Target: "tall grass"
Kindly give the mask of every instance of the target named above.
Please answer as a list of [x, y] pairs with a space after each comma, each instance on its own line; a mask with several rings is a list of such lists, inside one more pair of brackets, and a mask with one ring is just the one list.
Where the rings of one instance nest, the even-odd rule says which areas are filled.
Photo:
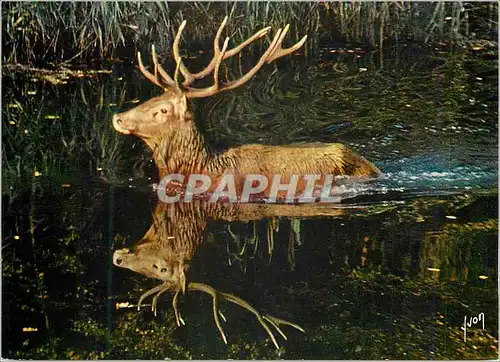
[[[310, 26], [311, 19], [318, 21], [317, 6], [304, 3], [201, 3], [195, 2], [171, 3], [156, 1], [158, 2], [62, 2], [30, 3], [24, 2], [8, 3], [2, 6], [4, 29], [3, 41], [4, 51], [3, 62], [20, 63], [54, 60], [68, 60], [74, 58], [86, 60], [96, 58], [114, 57], [119, 55], [132, 56], [136, 53], [132, 50], [141, 50], [154, 43], [161, 52], [169, 49], [178, 26], [185, 18], [190, 23], [189, 31], [184, 34], [187, 40], [197, 42], [205, 41], [214, 35], [218, 26], [226, 14], [231, 16], [227, 31], [235, 41], [242, 40], [264, 25], [283, 26], [286, 20], [292, 24], [291, 34], [303, 34], [305, 29], [316, 29]], [[312, 12], [314, 16], [307, 16]]]
[[415, 2], [405, 1], [383, 2], [369, 2], [351, 1], [345, 2], [323, 3], [323, 10], [326, 15], [322, 17], [323, 25], [332, 30], [334, 35], [356, 43], [366, 43], [374, 47], [383, 48], [385, 41], [409, 41], [423, 43], [431, 41], [463, 41], [473, 34], [490, 38], [496, 38], [492, 31], [497, 28], [497, 4], [491, 3], [466, 3], [461, 1], [449, 2]]
[[[80, 182], [78, 178], [83, 174], [89, 177], [102, 178], [118, 183], [117, 177], [123, 157], [128, 158], [121, 146], [123, 139], [110, 126], [109, 115], [124, 102], [126, 86], [124, 82], [116, 82], [111, 85], [99, 79], [85, 79], [75, 86], [62, 85], [54, 86], [44, 82], [30, 83], [14, 77], [13, 83], [6, 86], [3, 93], [2, 128], [2, 164], [3, 192], [14, 199], [32, 185], [32, 181], [58, 186]], [[127, 165], [127, 174], [130, 175], [130, 165]]]
[[359, 1], [310, 3], [296, 2], [180, 2], [168, 3], [163, 1], [147, 2], [103, 2], [10, 2], [2, 4], [3, 32], [3, 61], [10, 63], [30, 63], [42, 61], [66, 61], [74, 59], [86, 61], [91, 59], [134, 56], [136, 50], [144, 50], [154, 43], [159, 50], [168, 51], [174, 32], [185, 18], [189, 23], [183, 44], [200, 43], [207, 44], [207, 39], [212, 37], [224, 16], [229, 15], [231, 20], [227, 26], [227, 32], [235, 42], [243, 40], [263, 26], [281, 27], [287, 23], [291, 24], [290, 38], [294, 40], [305, 34], [309, 35], [308, 52], [316, 50], [320, 40], [333, 40], [367, 44], [382, 49], [385, 42], [395, 40], [426, 42], [450, 39], [460, 41], [472, 35], [496, 38], [498, 4], [494, 3], [430, 2], [363, 2]]
[[140, 3], [112, 2], [13, 2], [2, 5], [3, 29], [4, 62], [30, 62], [48, 60], [67, 60], [73, 58], [85, 59], [98, 57], [113, 56], [117, 49], [125, 47], [146, 37], [161, 30], [167, 34], [157, 40], [169, 40], [168, 36], [170, 32], [164, 31], [170, 27], [170, 18], [165, 15], [170, 11], [167, 2]]

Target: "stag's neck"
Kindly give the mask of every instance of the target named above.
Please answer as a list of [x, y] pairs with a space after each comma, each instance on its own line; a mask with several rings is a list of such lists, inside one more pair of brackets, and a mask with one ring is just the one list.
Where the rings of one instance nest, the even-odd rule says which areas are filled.
[[177, 173], [186, 175], [198, 173], [207, 174], [220, 174], [229, 169], [234, 168], [234, 160], [222, 154], [216, 154], [207, 147], [204, 137], [203, 137], [193, 124], [192, 126], [182, 130], [175, 131], [167, 137], [163, 136], [152, 139], [145, 140], [148, 146], [152, 149], [154, 159], [159, 171], [160, 179], [169, 174]]

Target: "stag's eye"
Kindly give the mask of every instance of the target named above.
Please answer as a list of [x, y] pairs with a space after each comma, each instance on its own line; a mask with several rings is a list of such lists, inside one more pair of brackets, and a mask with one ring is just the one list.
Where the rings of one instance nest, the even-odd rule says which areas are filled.
[[168, 110], [164, 108], [162, 110], [161, 108], [161, 112], [164, 114], [167, 114], [168, 112]]
[[153, 264], [153, 268], [158, 269], [159, 269], [157, 265], [155, 264]]

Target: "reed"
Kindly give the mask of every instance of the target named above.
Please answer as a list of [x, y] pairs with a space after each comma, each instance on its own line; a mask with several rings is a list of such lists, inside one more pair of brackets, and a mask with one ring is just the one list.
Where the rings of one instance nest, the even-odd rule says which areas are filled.
[[[366, 43], [373, 47], [384, 48], [384, 41], [409, 41], [423, 43], [431, 41], [461, 41], [470, 35], [470, 28], [473, 27], [480, 31], [485, 27], [489, 28], [497, 26], [495, 17], [491, 13], [496, 5], [490, 4], [472, 5], [460, 1], [452, 2], [411, 2], [407, 1], [389, 2], [366, 2], [353, 1], [349, 2], [323, 3], [323, 25], [332, 30], [333, 34], [354, 43]], [[468, 16], [479, 12], [483, 13], [483, 19], [479, 19], [478, 15]]]
[[118, 182], [115, 177], [120, 171], [121, 159], [124, 155], [121, 145], [123, 140], [114, 133], [109, 130], [110, 125], [106, 120], [113, 107], [121, 105], [124, 101], [124, 82], [110, 85], [106, 82], [98, 84], [98, 79], [89, 79], [80, 81], [75, 90], [66, 96], [62, 90], [49, 84], [16, 81], [5, 88], [3, 96], [2, 129], [3, 136], [2, 147], [2, 176], [4, 185], [3, 194], [8, 194], [12, 200], [30, 188], [34, 182], [40, 186], [43, 182], [48, 187], [55, 184], [57, 188], [77, 181], [82, 171], [92, 177]]
[[358, 1], [310, 3], [296, 2], [160, 2], [8, 2], [2, 5], [3, 33], [3, 61], [9, 63], [59, 62], [73, 60], [87, 61], [97, 59], [134, 56], [135, 52], [154, 43], [158, 49], [168, 52], [171, 47], [172, 35], [183, 20], [187, 19], [193, 25], [186, 43], [193, 44], [199, 48], [207, 47], [207, 34], [213, 34], [223, 17], [227, 15], [231, 18], [227, 30], [233, 41], [240, 42], [260, 27], [267, 25], [277, 28], [289, 23], [291, 38], [297, 39], [306, 32], [309, 36], [306, 52], [313, 53], [320, 45], [335, 40], [368, 45], [382, 49], [385, 43], [395, 41], [428, 42], [449, 40], [462, 41], [472, 36], [478, 36], [496, 40], [498, 4], [494, 3], [432, 2], [362, 2]]

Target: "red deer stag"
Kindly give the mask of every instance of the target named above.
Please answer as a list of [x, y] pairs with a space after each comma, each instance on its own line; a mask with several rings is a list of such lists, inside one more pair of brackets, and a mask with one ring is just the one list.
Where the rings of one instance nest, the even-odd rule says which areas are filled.
[[175, 293], [172, 303], [176, 320], [179, 326], [184, 323], [178, 309], [178, 299], [180, 292], [199, 291], [207, 293], [212, 297], [213, 307], [213, 317], [223, 341], [228, 343], [219, 318], [219, 302], [226, 301], [237, 305], [251, 312], [266, 331], [276, 347], [280, 348], [271, 328], [275, 328], [282, 337], [287, 338], [279, 326], [288, 325], [303, 331], [298, 325], [272, 316], [260, 313], [246, 301], [234, 295], [218, 291], [209, 285], [191, 281], [187, 281], [186, 276], [190, 262], [196, 251], [203, 241], [205, 229], [209, 220], [242, 221], [258, 220], [266, 218], [283, 217], [305, 217], [320, 216], [335, 217], [343, 214], [343, 209], [335, 209], [325, 204], [290, 205], [256, 204], [229, 204], [202, 202], [197, 200], [192, 203], [158, 204], [153, 214], [153, 223], [142, 239], [137, 242], [133, 250], [126, 249], [119, 249], [114, 252], [113, 259], [114, 265], [131, 270], [151, 278], [162, 280], [161, 284], [147, 291], [139, 298], [138, 309], [147, 297], [154, 295], [152, 302], [152, 309], [156, 316], [158, 297], [165, 292], [170, 291]]
[[[279, 29], [268, 47], [255, 66], [239, 79], [219, 84], [219, 68], [222, 61], [237, 54], [246, 46], [270, 32], [270, 27], [264, 28], [236, 47], [228, 50], [229, 38], [226, 38], [220, 50], [220, 38], [227, 20], [227, 16], [219, 27], [213, 43], [214, 55], [208, 66], [194, 75], [185, 67], [179, 53], [179, 44], [186, 20], [180, 25], [173, 44], [173, 53], [176, 64], [175, 74], [173, 80], [158, 62], [154, 47], [152, 47], [153, 73], [146, 70], [138, 53], [138, 67], [148, 80], [165, 90], [164, 94], [153, 98], [132, 109], [112, 116], [115, 130], [124, 134], [134, 134], [141, 138], [153, 152], [153, 156], [159, 171], [160, 179], [169, 174], [183, 174], [186, 180], [188, 175], [195, 174], [209, 175], [214, 186], [224, 173], [235, 176], [236, 192], [240, 195], [245, 176], [253, 174], [263, 175], [269, 179], [276, 175], [281, 175], [281, 182], [288, 182], [293, 174], [300, 178], [304, 175], [321, 175], [319, 182], [327, 175], [340, 176], [355, 176], [369, 179], [378, 177], [380, 173], [378, 168], [361, 156], [340, 143], [321, 143], [281, 146], [253, 144], [232, 148], [221, 154], [211, 152], [194, 123], [192, 113], [189, 109], [187, 99], [205, 97], [236, 88], [248, 82], [262, 66], [297, 50], [305, 43], [307, 36], [291, 47], [283, 48], [282, 43], [289, 28]], [[196, 88], [191, 86], [193, 82], [206, 77], [213, 73], [213, 84], [206, 88]], [[297, 194], [305, 188], [305, 183], [301, 178], [296, 188]], [[184, 77], [183, 83], [179, 83], [179, 73]], [[269, 186], [262, 194], [266, 197], [269, 193]]]

